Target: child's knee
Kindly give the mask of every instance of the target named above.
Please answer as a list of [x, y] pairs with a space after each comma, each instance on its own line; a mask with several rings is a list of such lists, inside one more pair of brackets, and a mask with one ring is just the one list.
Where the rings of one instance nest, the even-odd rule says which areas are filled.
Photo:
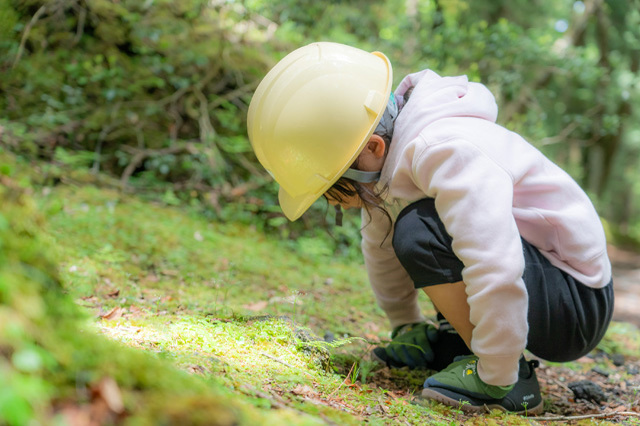
[[405, 269], [413, 280], [416, 287], [460, 281], [463, 264], [456, 256], [451, 246], [452, 241], [438, 215], [435, 209], [434, 200], [428, 198], [415, 202], [407, 207], [401, 212], [396, 221], [392, 243], [396, 255]]
[[410, 262], [420, 255], [424, 255], [426, 251], [436, 247], [429, 242], [438, 239], [438, 234], [437, 230], [440, 220], [436, 211], [433, 199], [423, 199], [408, 206], [400, 213], [396, 221], [394, 229], [394, 233], [392, 242], [395, 253], [403, 265]]

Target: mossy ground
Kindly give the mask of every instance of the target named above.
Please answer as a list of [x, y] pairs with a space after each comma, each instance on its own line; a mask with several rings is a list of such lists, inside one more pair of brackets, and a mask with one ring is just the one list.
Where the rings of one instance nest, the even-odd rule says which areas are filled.
[[[196, 209], [150, 201], [92, 185], [50, 185], [41, 179], [43, 165], [22, 163], [19, 159], [0, 152], [3, 175], [0, 280], [0, 370], [0, 423], [25, 424], [31, 419], [47, 424], [91, 418], [102, 424], [381, 424], [532, 424], [535, 420], [499, 413], [471, 417], [437, 404], [416, 405], [412, 398], [428, 372], [388, 370], [366, 360], [371, 347], [387, 337], [385, 317], [375, 304], [362, 264], [301, 248], [292, 242], [268, 237], [251, 226], [207, 221]], [[640, 350], [640, 333], [636, 328], [614, 325], [599, 350], [622, 353], [635, 360]], [[336, 339], [329, 343], [322, 337], [329, 333]], [[434, 313], [425, 303], [425, 313]], [[552, 412], [553, 400], [546, 401]]]

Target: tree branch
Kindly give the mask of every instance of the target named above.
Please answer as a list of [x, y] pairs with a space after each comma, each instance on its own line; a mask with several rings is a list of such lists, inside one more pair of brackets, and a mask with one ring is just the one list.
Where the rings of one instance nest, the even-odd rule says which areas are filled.
[[133, 154], [133, 157], [121, 175], [120, 183], [122, 188], [126, 187], [129, 179], [135, 170], [145, 159], [157, 156], [175, 154], [185, 152], [192, 154], [198, 152], [193, 143], [185, 143], [187, 144], [161, 149], [145, 149], [141, 150], [125, 145], [121, 147], [123, 150]]
[[[550, 137], [545, 138], [540, 141], [541, 145], [551, 145], [556, 143], [560, 143], [567, 140], [569, 136], [574, 130], [580, 126], [580, 123], [573, 121], [562, 130], [558, 135]], [[600, 105], [595, 106], [583, 114], [587, 117], [594, 116], [602, 112], [604, 106]]]
[[210, 109], [215, 108], [221, 105], [226, 101], [230, 101], [239, 97], [245, 94], [251, 93], [258, 85], [261, 82], [258, 80], [254, 80], [256, 81], [251, 82], [225, 94], [220, 96], [208, 105]]
[[79, 6], [78, 18], [78, 22], [76, 32], [76, 34], [74, 38], [74, 44], [77, 44], [80, 40], [81, 39], [84, 32], [84, 28], [86, 20], [87, 12], [86, 8]]
[[15, 68], [20, 60], [22, 55], [24, 51], [25, 45], [28, 38], [31, 30], [40, 18], [46, 11], [46, 5], [42, 5], [38, 10], [33, 16], [30, 21], [26, 26], [18, 49], [16, 56], [12, 65], [12, 69], [16, 69]]
[[[523, 86], [516, 100], [508, 104], [504, 109], [504, 121], [509, 122], [517, 113], [522, 113], [531, 94], [545, 87], [550, 83], [555, 71], [553, 68], [549, 68], [532, 84], [527, 86]], [[596, 15], [603, 1], [604, 0], [585, 0], [585, 10], [580, 19], [577, 19], [571, 30], [566, 36], [561, 39], [563, 41], [561, 49], [566, 49], [573, 46], [581, 46], [584, 42], [584, 36], [589, 20], [592, 16]]]

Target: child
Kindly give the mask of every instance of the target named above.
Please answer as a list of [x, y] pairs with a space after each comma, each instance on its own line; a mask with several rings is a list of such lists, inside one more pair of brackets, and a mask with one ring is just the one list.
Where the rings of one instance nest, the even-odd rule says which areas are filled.
[[[595, 209], [578, 184], [521, 137], [496, 124], [497, 108], [493, 95], [481, 84], [469, 82], [466, 77], [441, 77], [428, 69], [405, 77], [391, 97], [392, 69], [387, 57], [378, 52], [371, 53], [335, 43], [314, 43], [290, 53], [267, 74], [253, 96], [248, 115], [248, 134], [257, 157], [280, 185], [279, 202], [286, 216], [294, 221], [323, 194], [333, 206], [362, 208], [362, 250], [373, 290], [393, 329], [391, 345], [374, 350], [375, 356], [393, 366], [425, 367], [442, 370], [426, 379], [421, 396], [465, 409], [479, 412], [487, 407], [536, 414], [543, 409], [533, 361], [523, 359], [524, 349], [543, 359], [560, 362], [577, 359], [592, 350], [602, 338], [612, 317], [613, 289], [604, 233]], [[441, 328], [426, 324], [417, 303], [418, 289], [423, 289], [439, 313]]]

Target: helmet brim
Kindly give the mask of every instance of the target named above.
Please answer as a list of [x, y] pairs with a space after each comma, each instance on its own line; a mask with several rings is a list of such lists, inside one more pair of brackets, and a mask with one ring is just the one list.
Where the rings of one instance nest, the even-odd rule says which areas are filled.
[[310, 194], [308, 193], [298, 197], [293, 197], [280, 186], [278, 197], [280, 206], [284, 214], [290, 221], [294, 221], [301, 217], [305, 211], [307, 211], [315, 201], [323, 195]]

